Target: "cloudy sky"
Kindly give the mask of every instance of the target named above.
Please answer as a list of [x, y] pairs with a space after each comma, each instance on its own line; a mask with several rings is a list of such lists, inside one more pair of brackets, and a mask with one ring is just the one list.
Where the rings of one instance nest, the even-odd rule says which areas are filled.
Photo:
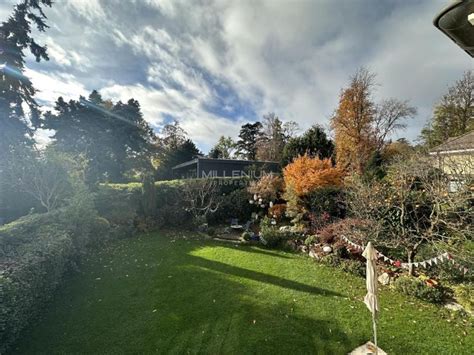
[[[97, 88], [105, 98], [125, 100], [133, 97], [141, 103], [145, 117], [158, 131], [163, 124], [177, 118], [198, 146], [205, 151], [222, 135], [236, 136], [242, 123], [258, 120], [265, 112], [273, 111], [284, 120], [295, 120], [304, 129], [317, 122], [327, 127], [330, 116], [336, 106], [340, 90], [358, 67], [365, 66], [377, 74], [378, 88], [376, 96], [407, 99], [418, 108], [418, 115], [401, 135], [414, 140], [431, 113], [433, 105], [446, 90], [447, 86], [460, 77], [465, 70], [474, 68], [471, 58], [434, 28], [431, 19], [449, 0], [398, 1], [314, 0], [268, 0], [199, 1], [183, 0], [58, 0], [47, 12], [50, 28], [37, 40], [48, 45], [51, 61], [37, 64], [29, 57], [27, 74], [40, 91], [36, 97], [47, 108], [60, 96], [70, 100]], [[0, 17], [5, 20], [13, 5], [3, 1], [0, 7]]]

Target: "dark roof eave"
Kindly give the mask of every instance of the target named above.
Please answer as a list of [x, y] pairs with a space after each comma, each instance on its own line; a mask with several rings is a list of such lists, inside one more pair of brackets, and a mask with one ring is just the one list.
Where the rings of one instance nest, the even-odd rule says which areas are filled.
[[181, 168], [195, 164], [197, 164], [199, 159], [200, 158], [195, 158], [197, 159], [190, 160], [190, 161], [179, 164], [173, 167], [172, 166], [172, 170]]
[[197, 164], [199, 160], [200, 161], [209, 161], [225, 163], [244, 163], [250, 165], [255, 164], [253, 163], [262, 164], [279, 164], [278, 162], [272, 161], [266, 161], [248, 160], [226, 159], [203, 158], [197, 158], [190, 161], [182, 163], [173, 167], [172, 166], [172, 170], [181, 168], [195, 164]]

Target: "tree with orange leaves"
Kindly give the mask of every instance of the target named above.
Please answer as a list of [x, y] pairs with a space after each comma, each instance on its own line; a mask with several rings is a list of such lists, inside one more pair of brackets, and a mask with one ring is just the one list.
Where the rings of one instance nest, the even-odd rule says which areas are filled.
[[360, 174], [364, 171], [367, 163], [375, 152], [380, 151], [387, 144], [387, 140], [393, 132], [405, 127], [401, 120], [414, 117], [416, 109], [410, 106], [407, 101], [403, 101], [392, 98], [383, 100], [376, 105], [372, 99], [372, 95], [376, 85], [375, 80], [375, 75], [364, 68], [360, 68], [351, 78], [349, 86], [342, 91], [339, 100], [339, 105], [331, 121], [331, 126], [335, 134], [336, 155], [337, 165], [346, 171], [354, 171]]
[[370, 156], [375, 150], [375, 143], [372, 137], [372, 123], [375, 113], [375, 106], [371, 98], [371, 93], [374, 86], [374, 74], [363, 68], [358, 71], [351, 79], [349, 87], [343, 90], [340, 96], [339, 105], [333, 118], [332, 117], [331, 125], [335, 132], [336, 152], [337, 164], [342, 168], [348, 170], [354, 170], [359, 173], [363, 173], [364, 163], [368, 161]]
[[287, 189], [291, 189], [298, 197], [304, 196], [318, 188], [333, 186], [341, 186], [343, 181], [343, 173], [341, 169], [333, 166], [331, 159], [325, 159], [313, 158], [307, 155], [304, 155], [297, 158], [291, 163], [285, 167], [284, 172], [283, 170], [284, 179]]

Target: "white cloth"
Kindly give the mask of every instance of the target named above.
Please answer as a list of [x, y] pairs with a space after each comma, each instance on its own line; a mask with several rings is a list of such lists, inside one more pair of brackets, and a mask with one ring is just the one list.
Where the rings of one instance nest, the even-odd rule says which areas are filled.
[[365, 295], [364, 302], [367, 306], [369, 310], [374, 316], [379, 310], [377, 296], [377, 279], [376, 264], [377, 257], [376, 252], [370, 241], [362, 254], [367, 260], [366, 267], [366, 285], [368, 293]]

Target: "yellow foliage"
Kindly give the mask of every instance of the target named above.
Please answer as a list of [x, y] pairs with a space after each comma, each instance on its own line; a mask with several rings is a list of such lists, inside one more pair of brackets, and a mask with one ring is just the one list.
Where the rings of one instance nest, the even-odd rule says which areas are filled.
[[292, 190], [300, 197], [306, 195], [318, 188], [333, 186], [341, 186], [343, 182], [343, 173], [341, 169], [333, 166], [330, 159], [322, 159], [309, 157], [308, 154], [297, 158], [290, 164], [286, 166], [283, 173], [286, 186], [291, 186]]

